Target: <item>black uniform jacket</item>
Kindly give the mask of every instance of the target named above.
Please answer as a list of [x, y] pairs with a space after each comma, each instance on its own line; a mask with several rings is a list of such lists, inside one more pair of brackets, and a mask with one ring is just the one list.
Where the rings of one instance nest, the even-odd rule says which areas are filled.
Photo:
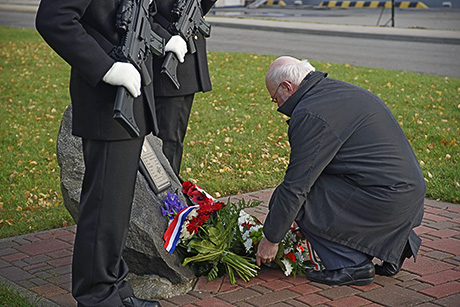
[[[118, 122], [113, 119], [113, 109], [117, 88], [102, 81], [103, 77], [115, 62], [107, 53], [102, 46], [108, 42], [114, 45], [119, 45], [121, 37], [117, 32], [115, 27], [116, 13], [121, 0], [106, 0], [102, 1], [86, 0], [61, 1], [57, 0], [42, 0], [39, 7], [36, 18], [36, 28], [48, 44], [71, 66], [70, 91], [73, 109], [73, 134], [85, 138], [105, 140], [117, 140], [131, 138], [125, 130]], [[156, 127], [153, 88], [152, 84], [143, 87], [141, 96], [134, 101], [134, 107], [135, 119], [143, 135], [150, 133]], [[95, 29], [104, 39], [97, 35], [90, 35], [86, 29]], [[150, 56], [150, 62], [146, 63], [148, 67], [152, 67]], [[154, 76], [151, 70], [149, 75]]]
[[[161, 66], [165, 58], [154, 56], [153, 61], [154, 65], [155, 83], [155, 96], [183, 96], [201, 91], [204, 92], [211, 90], [211, 83], [209, 75], [208, 65], [206, 51], [206, 41], [202, 34], [198, 33], [194, 39], [195, 46], [197, 50], [193, 55], [189, 52], [186, 54], [184, 62], [178, 64], [177, 74], [180, 85], [178, 90], [168, 76], [161, 72]], [[166, 20], [170, 22], [174, 21], [171, 12], [172, 7], [177, 0], [163, 0], [157, 2], [157, 15], [153, 16], [155, 21], [159, 14]], [[203, 11], [203, 15], [207, 14], [217, 0], [201, 0], [201, 6]], [[172, 34], [165, 31], [158, 30], [158, 34], [163, 37], [167, 42], [171, 38]]]
[[425, 182], [417, 160], [407, 139], [393, 115], [381, 99], [367, 90], [348, 83], [328, 78], [321, 72], [315, 72], [302, 83], [299, 88], [279, 109], [280, 113], [290, 116], [288, 134], [291, 147], [290, 161], [283, 181], [275, 190], [269, 205], [270, 210], [265, 222], [264, 233], [270, 242], [279, 242], [295, 219], [301, 229], [307, 229], [318, 236], [392, 263], [396, 263], [408, 239], [415, 255], [422, 241], [413, 230], [422, 221], [425, 192]]

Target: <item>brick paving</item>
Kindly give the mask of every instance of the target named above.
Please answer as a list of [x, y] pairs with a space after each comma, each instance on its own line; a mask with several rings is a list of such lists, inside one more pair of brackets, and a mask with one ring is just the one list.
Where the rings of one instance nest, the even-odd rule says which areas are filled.
[[[284, 276], [281, 270], [262, 268], [257, 277], [248, 282], [237, 279], [237, 283], [233, 286], [225, 276], [208, 283], [204, 278], [199, 278], [192, 291], [186, 294], [165, 299], [160, 301], [163, 307], [183, 306], [188, 307], [206, 306], [210, 307], [238, 306], [242, 307], [259, 306], [344, 306], [460, 306], [460, 205], [426, 200], [424, 221], [415, 231], [422, 237], [422, 245], [416, 264], [411, 259], [405, 262], [402, 271], [393, 277], [377, 276], [373, 284], [365, 286], [329, 286], [311, 282], [302, 276]], [[40, 306], [77, 306], [70, 293], [71, 285], [71, 259], [75, 230], [75, 226], [0, 240], [0, 281], [10, 285], [32, 299]], [[270, 189], [232, 197], [232, 201], [255, 199], [263, 202], [258, 207], [251, 209], [251, 213], [263, 220], [267, 210], [268, 201], [273, 191]]]

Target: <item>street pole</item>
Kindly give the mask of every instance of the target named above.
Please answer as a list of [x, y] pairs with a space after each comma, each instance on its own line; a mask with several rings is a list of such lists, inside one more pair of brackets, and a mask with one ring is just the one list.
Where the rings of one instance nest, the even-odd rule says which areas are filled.
[[392, 23], [392, 27], [396, 26], [395, 25], [394, 18], [394, 12], [395, 0], [392, 0], [392, 8], [391, 6], [392, 12], [392, 18], [391, 16]]

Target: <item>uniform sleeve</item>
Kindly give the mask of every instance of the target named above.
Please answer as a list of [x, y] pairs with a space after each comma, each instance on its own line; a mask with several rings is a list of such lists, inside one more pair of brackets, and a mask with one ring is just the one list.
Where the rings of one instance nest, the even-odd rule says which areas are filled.
[[292, 224], [305, 201], [308, 194], [317, 179], [329, 163], [334, 157], [340, 147], [341, 143], [333, 132], [328, 124], [321, 119], [313, 115], [308, 114], [299, 114], [290, 119], [289, 136], [291, 147], [290, 161], [283, 181], [275, 190], [271, 198], [269, 205], [269, 211], [264, 224], [264, 234], [269, 241], [276, 243], [282, 240]]
[[203, 0], [201, 1], [201, 5], [203, 12], [203, 16], [207, 14], [215, 3], [218, 1], [216, 0]]
[[166, 43], [171, 39], [172, 35], [165, 29], [159, 24], [157, 23], [153, 20], [151, 20], [151, 28], [153, 32], [154, 32], [161, 37], [165, 39], [165, 43]]
[[85, 30], [80, 22], [82, 17], [90, 5], [93, 0], [74, 0], [70, 1], [42, 0], [39, 7], [36, 17], [36, 28], [41, 35], [54, 51], [85, 78], [92, 86], [96, 85], [115, 62]]

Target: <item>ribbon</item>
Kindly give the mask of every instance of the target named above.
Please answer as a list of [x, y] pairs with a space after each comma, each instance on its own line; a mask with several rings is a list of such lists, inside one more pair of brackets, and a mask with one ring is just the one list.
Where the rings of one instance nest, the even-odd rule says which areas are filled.
[[314, 266], [314, 270], [317, 271], [322, 270], [322, 264], [316, 257], [313, 247], [312, 247], [310, 242], [306, 239], [307, 247], [309, 255], [309, 257], [311, 262]]
[[181, 229], [184, 222], [188, 214], [193, 210], [200, 207], [197, 205], [193, 205], [195, 206], [190, 206], [183, 209], [175, 216], [173, 220], [168, 227], [164, 235], [165, 242], [164, 247], [169, 253], [173, 253], [174, 250], [178, 242], [181, 233]]

